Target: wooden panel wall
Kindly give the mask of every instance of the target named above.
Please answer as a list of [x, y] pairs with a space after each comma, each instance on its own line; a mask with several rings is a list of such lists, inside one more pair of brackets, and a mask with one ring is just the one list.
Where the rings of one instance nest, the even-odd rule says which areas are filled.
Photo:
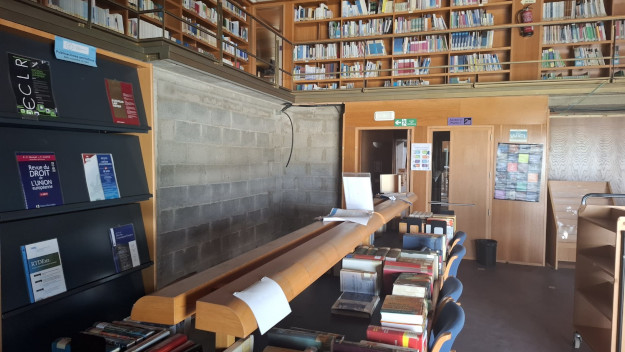
[[[508, 142], [509, 129], [528, 129], [528, 143], [537, 143], [544, 144], [544, 154], [541, 178], [541, 197], [538, 203], [511, 201], [492, 201], [490, 232], [485, 236], [498, 241], [498, 261], [538, 265], [544, 265], [546, 217], [546, 164], [549, 150], [547, 125], [548, 115], [548, 96], [520, 97], [503, 97], [448, 99], [435, 99], [392, 101], [375, 101], [346, 103], [343, 130], [343, 171], [360, 172], [359, 157], [360, 153], [359, 146], [360, 131], [367, 129], [395, 129], [392, 121], [374, 121], [374, 111], [395, 111], [395, 119], [406, 118], [417, 118], [417, 127], [408, 127], [412, 132], [412, 139], [409, 143], [423, 143], [428, 141], [427, 127], [447, 127], [447, 117], [473, 117], [473, 125], [482, 125], [493, 126], [495, 131], [493, 158], [496, 157], [497, 142]], [[426, 210], [431, 172], [411, 171], [410, 190], [419, 197], [412, 210]], [[491, 188], [489, 198], [495, 191]]]

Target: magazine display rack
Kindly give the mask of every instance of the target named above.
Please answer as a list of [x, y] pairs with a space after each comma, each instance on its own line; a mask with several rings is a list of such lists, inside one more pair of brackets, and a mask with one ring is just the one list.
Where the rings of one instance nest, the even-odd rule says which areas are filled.
[[[5, 350], [46, 351], [55, 338], [70, 336], [99, 320], [111, 321], [128, 316], [133, 302], [154, 287], [154, 270], [151, 259], [154, 248], [154, 200], [150, 190], [154, 187], [151, 97], [151, 65], [92, 48], [96, 67], [57, 58], [54, 46], [64, 39], [0, 19], [0, 47], [5, 56], [0, 62], [0, 70], [10, 73], [0, 84], [0, 94], [7, 99], [0, 100], [0, 161], [3, 171], [0, 177], [0, 209], [2, 346]], [[62, 270], [62, 288], [53, 289], [51, 296], [29, 295], [39, 284], [26, 273], [33, 255], [22, 254], [29, 246], [53, 239], [59, 244], [52, 261]], [[128, 266], [127, 257], [115, 255], [111, 239], [125, 234], [134, 240], [129, 251], [135, 258]], [[49, 110], [37, 108], [39, 114], [30, 114], [27, 103], [21, 104], [19, 93], [32, 94], [28, 83], [38, 88], [36, 101]], [[122, 86], [126, 115], [123, 124], [109, 103], [117, 98], [112, 85]], [[100, 155], [94, 169], [88, 172], [84, 156]], [[28, 74], [15, 71], [15, 67], [29, 69]], [[76, 43], [83, 49], [89, 46]]]

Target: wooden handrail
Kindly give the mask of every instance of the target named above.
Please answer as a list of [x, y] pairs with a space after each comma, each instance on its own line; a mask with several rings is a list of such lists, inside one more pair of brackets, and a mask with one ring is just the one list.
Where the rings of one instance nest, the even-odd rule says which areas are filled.
[[261, 265], [318, 235], [338, 225], [338, 223], [329, 223], [315, 222], [248, 252], [243, 255], [236, 257], [179, 281], [141, 298], [134, 304], [131, 314], [132, 319], [148, 322], [172, 325], [180, 322], [194, 314], [196, 300]]
[[[288, 301], [293, 299], [358, 245], [368, 240], [371, 234], [410, 206], [407, 202], [388, 200], [376, 206], [376, 211], [366, 226], [344, 222], [333, 228], [326, 231], [295, 248], [199, 299], [196, 304], [196, 328], [229, 336], [244, 337], [253, 332], [257, 327], [257, 323], [251, 310], [244, 302], [233, 296], [234, 292], [242, 291], [266, 276], [277, 282], [283, 290]], [[413, 194], [409, 194], [407, 199], [413, 203], [418, 198]]]

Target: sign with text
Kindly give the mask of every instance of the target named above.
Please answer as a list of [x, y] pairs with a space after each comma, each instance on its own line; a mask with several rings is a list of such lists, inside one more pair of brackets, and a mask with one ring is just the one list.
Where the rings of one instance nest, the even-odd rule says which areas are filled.
[[432, 145], [429, 143], [412, 143], [411, 148], [411, 171], [431, 171], [431, 157]]
[[92, 46], [67, 39], [62, 37], [56, 36], [55, 39], [55, 56], [57, 59], [94, 67], [97, 67], [96, 62], [96, 48]]
[[509, 142], [514, 143], [523, 143], [528, 141], [528, 130], [524, 129], [511, 129], [509, 133]]
[[448, 120], [448, 126], [455, 126], [472, 125], [472, 118], [470, 117], [449, 117]]
[[394, 126], [397, 127], [413, 127], [417, 126], [417, 119], [395, 119], [394, 122]]

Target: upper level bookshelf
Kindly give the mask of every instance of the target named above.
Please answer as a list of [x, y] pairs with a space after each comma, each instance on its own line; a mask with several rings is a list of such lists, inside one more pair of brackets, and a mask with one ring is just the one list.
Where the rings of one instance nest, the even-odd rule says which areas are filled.
[[86, 0], [34, 0], [39, 4], [92, 24], [100, 28], [138, 39], [164, 38], [191, 49], [239, 69], [250, 71], [249, 59], [250, 23], [246, 9], [249, 4], [242, 5], [226, 0], [95, 0], [90, 2]]
[[327, 1], [303, 0], [292, 3], [294, 35], [293, 66], [294, 90], [330, 89], [428, 85], [470, 82], [487, 82], [588, 77], [608, 77], [615, 72], [622, 72], [618, 57], [622, 54], [619, 43], [623, 35], [623, 20], [614, 20], [612, 16], [625, 14], [625, 6], [619, 3], [623, 0], [605, 1], [601, 0], [538, 2], [532, 6], [535, 21], [541, 22], [534, 30], [533, 38], [521, 37], [516, 17], [524, 6], [517, 0], [359, 0]]

